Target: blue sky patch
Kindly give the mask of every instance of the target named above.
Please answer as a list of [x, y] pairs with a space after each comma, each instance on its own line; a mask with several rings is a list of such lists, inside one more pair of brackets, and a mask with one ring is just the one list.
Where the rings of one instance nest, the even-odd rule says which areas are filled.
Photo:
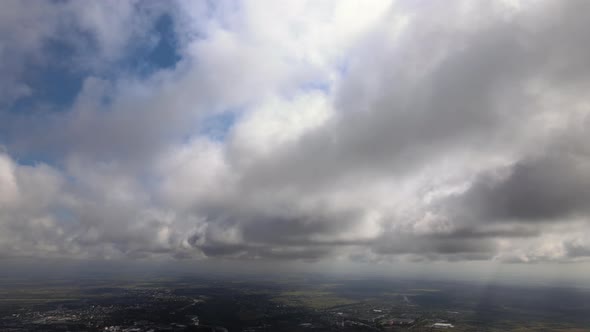
[[[55, 111], [67, 111], [80, 92], [85, 78], [91, 75], [99, 76], [106, 79], [117, 79], [116, 75], [122, 72], [132, 76], [137, 75], [141, 77], [148, 76], [159, 70], [173, 68], [181, 58], [178, 52], [173, 17], [167, 14], [161, 16], [155, 21], [151, 35], [155, 37], [149, 41], [139, 41], [130, 47], [127, 54], [111, 68], [118, 68], [105, 73], [97, 73], [88, 71], [76, 64], [76, 60], [80, 55], [80, 51], [71, 44], [59, 39], [47, 40], [44, 44], [43, 51], [47, 59], [41, 63], [30, 63], [23, 75], [23, 83], [32, 88], [32, 94], [13, 103], [9, 110], [11, 112], [28, 114], [39, 109]], [[86, 50], [96, 48], [93, 37], [80, 33], [78, 41], [82, 41]]]
[[238, 118], [241, 113], [239, 109], [231, 109], [226, 111], [219, 113], [214, 114], [204, 119], [200, 128], [200, 134], [204, 135], [213, 140], [218, 141], [224, 141], [228, 133], [236, 122]]
[[43, 105], [47, 106], [58, 111], [66, 109], [72, 104], [80, 91], [85, 77], [87, 73], [80, 70], [73, 70], [72, 61], [75, 56], [75, 49], [70, 45], [58, 40], [48, 40], [45, 44], [43, 50], [49, 60], [39, 63], [30, 63], [24, 73], [23, 82], [33, 90], [31, 96], [16, 101], [9, 110], [13, 112], [26, 113], [32, 112]]
[[152, 33], [149, 35], [156, 36], [157, 43], [143, 43], [137, 46], [122, 60], [121, 65], [125, 71], [129, 71], [143, 77], [148, 76], [159, 70], [174, 68], [181, 59], [178, 49], [177, 39], [174, 29], [174, 21], [171, 15], [166, 14], [161, 16], [155, 22]]

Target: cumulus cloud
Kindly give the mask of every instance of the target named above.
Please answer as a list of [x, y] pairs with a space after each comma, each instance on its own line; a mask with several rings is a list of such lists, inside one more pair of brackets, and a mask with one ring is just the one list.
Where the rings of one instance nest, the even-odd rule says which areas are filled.
[[[584, 2], [520, 1], [475, 2], [343, 1], [170, 2], [165, 5], [152, 1], [102, 2], [83, 8], [76, 2], [8, 2], [0, 20], [0, 59], [6, 59], [0, 67], [0, 144], [0, 254], [5, 257], [162, 258], [273, 260], [320, 260], [333, 258], [354, 261], [496, 260], [506, 262], [577, 261], [588, 259], [588, 245], [580, 235], [590, 232], [588, 202], [590, 198], [590, 154], [585, 141], [590, 110], [584, 96], [590, 81], [589, 51], [584, 38], [590, 31]], [[67, 45], [66, 60], [56, 68], [78, 74], [80, 82], [69, 103], [36, 102], [43, 86], [26, 79], [30, 68], [60, 63], [50, 48]], [[178, 62], [146, 72], [134, 70], [130, 62], [138, 50], [153, 49], [157, 43], [157, 24], [162, 17], [170, 17]]]

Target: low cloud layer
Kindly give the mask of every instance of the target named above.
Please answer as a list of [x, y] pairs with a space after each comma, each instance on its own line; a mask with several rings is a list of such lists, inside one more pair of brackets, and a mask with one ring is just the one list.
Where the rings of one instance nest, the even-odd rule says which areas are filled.
[[590, 123], [586, 92], [590, 84], [590, 26], [585, 15], [590, 4], [579, 1], [515, 1], [477, 2], [460, 0], [449, 2], [423, 1], [308, 1], [202, 2], [102, 1], [88, 7], [72, 2], [6, 2], [0, 15], [0, 205], [0, 258], [34, 257], [107, 259], [144, 259], [337, 260], [358, 262], [483, 260], [513, 263], [586, 261], [590, 256], [590, 150], [586, 144]]

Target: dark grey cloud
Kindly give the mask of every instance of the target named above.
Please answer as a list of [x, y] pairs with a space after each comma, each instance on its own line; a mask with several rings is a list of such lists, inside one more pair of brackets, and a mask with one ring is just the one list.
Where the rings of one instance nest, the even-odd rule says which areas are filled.
[[546, 221], [553, 222], [565, 221], [570, 218], [588, 213], [587, 203], [590, 198], [590, 179], [586, 160], [579, 160], [572, 156], [565, 155], [519, 161], [507, 170], [508, 175], [486, 174], [479, 176], [470, 189], [459, 198], [457, 204], [473, 212], [465, 216], [485, 221], [490, 220]]
[[459, 239], [461, 238], [451, 240], [434, 236], [408, 235], [410, 236], [400, 236], [391, 238], [388, 242], [380, 245], [375, 248], [375, 252], [381, 254], [434, 254], [445, 255], [477, 253], [487, 253], [490, 259], [495, 252], [496, 248], [494, 243], [488, 239]]
[[580, 243], [571, 241], [568, 241], [565, 245], [566, 252], [568, 257], [575, 258], [583, 258], [590, 257], [590, 246], [587, 244]]

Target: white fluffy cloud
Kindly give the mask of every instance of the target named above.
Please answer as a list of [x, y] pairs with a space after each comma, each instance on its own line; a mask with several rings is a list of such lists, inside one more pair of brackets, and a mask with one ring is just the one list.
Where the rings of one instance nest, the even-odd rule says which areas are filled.
[[[83, 8], [76, 2], [8, 3], [0, 18], [0, 54], [0, 85], [0, 142], [7, 148], [0, 153], [0, 256], [132, 258], [172, 257], [181, 258], [301, 259], [310, 260], [333, 258], [358, 261], [421, 260], [494, 260], [506, 262], [583, 261], [590, 257], [590, 246], [581, 235], [589, 232], [587, 201], [590, 197], [590, 157], [585, 143], [590, 111], [584, 93], [590, 82], [589, 51], [583, 36], [589, 32], [584, 3], [530, 2], [329, 1], [173, 2], [99, 2]], [[62, 42], [72, 48], [71, 69], [85, 79], [72, 105], [15, 109], [15, 103], [37, 95], [24, 76], [28, 65], [56, 61], [44, 52], [47, 42]], [[179, 62], [174, 66], [139, 75], [120, 63], [139, 45], [155, 45], [154, 25], [162, 15], [171, 15]], [[212, 126], [223, 135], [211, 135], [207, 126]]]

